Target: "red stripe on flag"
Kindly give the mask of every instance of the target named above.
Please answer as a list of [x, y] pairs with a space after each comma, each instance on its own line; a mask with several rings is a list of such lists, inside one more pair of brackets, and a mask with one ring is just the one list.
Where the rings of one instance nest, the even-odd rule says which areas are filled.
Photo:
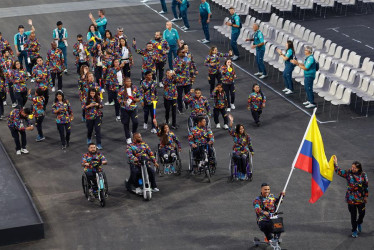
[[307, 156], [300, 153], [298, 157], [296, 162], [295, 167], [305, 171], [309, 173], [312, 173], [312, 158]]
[[319, 186], [317, 182], [316, 183], [314, 179], [312, 179], [311, 192], [311, 197], [309, 201], [311, 203], [315, 203], [324, 193]]

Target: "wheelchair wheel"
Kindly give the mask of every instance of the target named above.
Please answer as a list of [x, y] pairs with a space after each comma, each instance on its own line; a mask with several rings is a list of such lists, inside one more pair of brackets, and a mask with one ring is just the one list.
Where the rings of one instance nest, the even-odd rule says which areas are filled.
[[179, 176], [180, 174], [181, 176], [182, 168], [182, 164], [181, 159], [177, 159], [176, 162], [176, 171], [175, 175]]
[[151, 199], [151, 191], [145, 191], [144, 198], [146, 201], [150, 201]]
[[88, 182], [87, 178], [85, 174], [83, 174], [82, 177], [82, 184], [83, 192], [86, 198], [86, 200], [89, 196], [89, 191]]
[[99, 194], [100, 196], [100, 206], [103, 207], [106, 205], [106, 200], [105, 195], [103, 190], [100, 190]]
[[189, 172], [191, 173], [193, 170], [193, 162], [191, 149], [189, 149]]
[[233, 164], [232, 155], [233, 154], [229, 153], [229, 170], [230, 176], [228, 178], [228, 182], [232, 182], [234, 181]]
[[209, 183], [211, 183], [211, 174], [209, 168], [206, 168], [205, 171], [205, 173]]

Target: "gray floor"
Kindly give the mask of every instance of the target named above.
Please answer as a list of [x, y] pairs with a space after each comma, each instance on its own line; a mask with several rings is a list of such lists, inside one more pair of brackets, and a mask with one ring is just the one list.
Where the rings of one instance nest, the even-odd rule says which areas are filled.
[[[263, 115], [263, 124], [260, 128], [254, 127], [250, 113], [246, 109], [247, 98], [252, 84], [258, 81], [238, 69], [236, 109], [233, 113], [236, 123], [244, 123], [252, 138], [255, 151], [254, 182], [227, 183], [228, 169], [228, 155], [231, 149], [232, 140], [226, 131], [213, 129], [216, 140], [215, 147], [217, 151], [218, 169], [211, 185], [199, 177], [189, 177], [185, 172], [179, 177], [170, 176], [156, 179], [160, 190], [149, 203], [125, 191], [123, 181], [129, 174], [126, 158], [122, 125], [114, 121], [114, 107], [105, 107], [102, 129], [104, 153], [110, 162], [105, 168], [111, 192], [105, 209], [84, 199], [80, 184], [81, 173], [80, 160], [86, 149], [86, 125], [79, 120], [80, 106], [77, 95], [76, 76], [74, 66], [70, 64], [70, 74], [64, 77], [64, 90], [72, 104], [77, 119], [72, 123], [72, 139], [70, 148], [65, 152], [61, 151], [59, 139], [54, 120], [49, 108], [44, 124], [46, 142], [35, 143], [36, 131], [28, 133], [30, 155], [16, 157], [12, 139], [4, 121], [0, 123], [0, 137], [30, 190], [45, 223], [46, 236], [44, 240], [0, 248], [3, 249], [254, 249], [251, 241], [254, 236], [263, 237], [256, 224], [252, 201], [258, 195], [261, 182], [269, 182], [275, 195], [281, 191], [289, 173], [290, 167], [303, 135], [309, 118], [300, 108], [301, 98], [294, 96], [288, 101], [264, 85], [263, 90], [269, 101]], [[344, 180], [336, 175], [325, 195], [316, 204], [308, 204], [312, 176], [299, 170], [295, 170], [287, 191], [287, 196], [282, 206], [286, 231], [283, 235], [283, 247], [287, 249], [374, 249], [374, 234], [372, 206], [373, 198], [369, 197], [363, 232], [357, 240], [350, 237], [350, 218], [344, 198], [346, 185]], [[373, 118], [351, 119], [359, 116], [350, 108], [342, 108], [339, 123], [319, 124], [327, 155], [336, 154], [342, 167], [349, 167], [353, 160], [360, 160], [369, 177], [373, 175]], [[165, 20], [148, 7], [138, 6], [107, 9], [108, 28], [113, 30], [121, 24], [129, 38], [136, 37], [140, 48], [153, 36], [154, 31], [164, 29]], [[42, 45], [44, 55], [56, 21], [62, 19], [70, 35], [69, 59], [71, 63], [73, 59], [71, 52], [76, 33], [85, 33], [90, 22], [87, 17], [88, 10], [32, 16]], [[189, 44], [200, 72], [195, 85], [203, 89], [203, 94], [208, 95], [207, 71], [202, 62], [209, 51], [205, 46], [195, 41], [204, 37], [197, 21], [197, 1], [193, 1], [189, 10], [192, 31], [187, 33], [180, 32], [181, 37]], [[187, 115], [177, 115], [178, 122], [181, 127], [175, 132], [182, 141], [183, 148], [182, 157], [184, 170], [188, 165], [188, 153], [186, 125]], [[3, 18], [10, 25], [2, 27], [3, 36], [10, 39], [19, 23], [26, 23], [28, 16], [15, 18]], [[139, 81], [141, 57], [135, 55], [135, 66], [132, 70], [134, 84]], [[282, 90], [282, 81], [278, 81], [276, 75], [264, 81], [276, 91]], [[158, 142], [157, 137], [140, 129], [145, 140], [154, 149]], [[251, 74], [258, 71], [242, 59], [239, 64]], [[216, 14], [211, 26], [222, 22], [222, 15]], [[162, 100], [157, 112], [159, 121], [163, 120]], [[329, 116], [318, 110], [318, 116], [328, 120]], [[212, 44], [218, 44], [221, 51], [226, 49], [213, 38]], [[160, 10], [160, 5], [151, 5], [153, 9]], [[141, 109], [139, 109], [139, 120], [143, 121]], [[11, 111], [8, 105], [6, 112]], [[171, 13], [165, 16], [171, 18]]]

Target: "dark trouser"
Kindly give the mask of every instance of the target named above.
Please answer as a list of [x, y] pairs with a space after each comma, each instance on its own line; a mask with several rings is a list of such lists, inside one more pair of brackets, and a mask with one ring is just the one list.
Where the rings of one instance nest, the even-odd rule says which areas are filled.
[[0, 116], [3, 116], [4, 114], [4, 107], [3, 103], [4, 101], [4, 97], [6, 97], [6, 93], [4, 92], [0, 92]]
[[160, 157], [162, 157], [165, 161], [166, 162], [174, 162], [175, 159], [176, 161], [176, 150], [170, 150], [164, 147], [160, 149]]
[[125, 63], [123, 68], [122, 69], [122, 70], [124, 77], [130, 77], [131, 75], [131, 70], [130, 65], [129, 63]]
[[176, 0], [172, 0], [172, 2], [171, 6], [174, 18], [178, 19], [176, 18], [178, 18], [176, 7], [178, 7], [179, 13], [179, 17], [181, 17], [180, 7], [180, 3]]
[[308, 100], [311, 104], [314, 104], [314, 99], [313, 86], [314, 78], [312, 77], [305, 77], [304, 80], [304, 85]]
[[[67, 146], [65, 145], [69, 144], [71, 131], [71, 127], [70, 123], [57, 123], [57, 127], [60, 137], [61, 142], [63, 146]], [[66, 132], [66, 137], [65, 135]]]
[[230, 83], [232, 84], [223, 84], [223, 88], [226, 94], [228, 102], [228, 104], [234, 104], [235, 100], [235, 87], [234, 83]]
[[238, 171], [244, 174], [246, 174], [247, 158], [247, 154], [243, 154], [239, 155], [234, 153], [233, 155], [233, 159], [236, 165], [237, 165]]
[[137, 130], [138, 124], [137, 114], [137, 110], [126, 110], [123, 108], [121, 108], [121, 122], [123, 123], [126, 139], [130, 138], [130, 128], [129, 130], [130, 118], [132, 122], [132, 131], [134, 134]]
[[262, 110], [260, 109], [258, 110], [251, 110], [252, 116], [256, 124], [260, 122], [260, 120], [259, 120], [262, 113]]
[[89, 182], [91, 186], [95, 191], [97, 188], [96, 173], [97, 172], [92, 171], [88, 171], [86, 172], [85, 173], [85, 174], [87, 178], [88, 184]]
[[48, 87], [46, 90], [42, 92], [42, 96], [43, 96], [45, 100], [44, 101], [44, 110], [46, 110], [46, 107], [48, 103], [49, 99], [49, 92]]
[[108, 102], [110, 103], [114, 101], [115, 105], [114, 104], [115, 110], [115, 115], [118, 116], [119, 116], [119, 112], [120, 106], [117, 98], [118, 96], [118, 95], [117, 91], [115, 91], [109, 90], [108, 93]]
[[80, 69], [82, 65], [86, 65], [89, 66], [89, 63], [87, 62], [78, 62], [77, 67], [77, 72], [80, 76]]
[[36, 64], [37, 59], [35, 58], [31, 59], [30, 60], [30, 65], [29, 63], [30, 72], [29, 73], [31, 74], [32, 69]]
[[287, 62], [285, 64], [285, 68], [283, 72], [283, 75], [285, 87], [286, 88], [292, 91], [294, 90], [293, 86], [292, 77], [292, 73], [294, 68], [291, 64], [290, 66], [291, 63]]
[[145, 104], [143, 108], [144, 114], [144, 123], [147, 124], [148, 122], [148, 117], [150, 116], [151, 118], [152, 128], [155, 128], [155, 126], [153, 122], [152, 121], [154, 117], [154, 111], [153, 104]]
[[216, 78], [218, 83], [221, 83], [221, 74], [222, 73], [218, 72], [215, 74], [209, 74], [209, 78], [210, 90], [210, 94], [212, 97], [212, 91], [213, 93], [215, 86], [215, 84]]
[[[11, 134], [15, 142], [16, 146], [16, 151], [21, 150], [21, 144], [22, 142], [22, 148], [25, 149], [26, 147], [27, 142], [26, 139], [26, 132], [24, 131], [20, 131], [16, 129], [12, 128], [9, 128], [11, 132]], [[19, 137], [19, 133], [21, 136], [21, 143], [20, 144]]]
[[195, 148], [192, 148], [192, 151], [194, 159], [199, 159], [201, 160], [203, 156], [204, 148], [207, 146], [208, 146], [208, 156], [209, 158], [213, 156], [213, 150], [211, 145], [207, 144], [207, 145], [201, 145]]
[[175, 59], [176, 56], [177, 58], [177, 45], [170, 45], [169, 53], [168, 54], [168, 58], [169, 68], [172, 69], [173, 69], [173, 55]]
[[239, 51], [237, 45], [237, 40], [239, 36], [240, 33], [238, 32], [234, 32], [236, 33], [232, 33], [231, 36], [231, 45], [234, 55], [239, 56]]
[[[138, 179], [141, 178], [141, 168], [142, 167], [131, 164], [130, 165], [130, 175], [129, 180], [130, 184], [136, 187], [139, 187], [139, 184]], [[149, 178], [149, 180], [151, 184], [151, 188], [156, 188], [157, 186], [155, 179], [155, 173], [153, 169], [151, 167], [147, 166], [147, 170]]]
[[15, 95], [16, 100], [19, 107], [24, 107], [27, 101], [27, 91], [22, 91], [24, 92], [16, 92], [14, 93]]
[[165, 0], [160, 0], [162, 9], [166, 14], [167, 11], [167, 6]]
[[227, 114], [225, 108], [219, 109], [218, 108], [214, 108], [213, 112], [214, 114], [214, 120], [215, 124], [218, 124], [219, 122], [219, 114], [221, 113], [222, 116], [224, 121], [224, 124], [228, 124], [228, 119]]
[[258, 225], [260, 229], [265, 235], [267, 239], [267, 240], [271, 240], [272, 239], [273, 223], [270, 221], [260, 221], [258, 224]]
[[67, 47], [65, 46], [63, 47], [59, 47], [62, 51], [64, 59], [65, 70], [66, 69], [68, 68], [67, 63], [68, 62], [67, 57]]
[[12, 103], [16, 103], [16, 100], [13, 89], [13, 83], [10, 81], [8, 82], [9, 92]]
[[96, 78], [96, 83], [98, 83], [101, 87], [102, 89], [103, 87], [102, 82], [103, 72], [103, 68], [100, 66], [95, 66], [94, 70], [95, 80]]
[[18, 57], [18, 61], [20, 62], [21, 66], [23, 65], [22, 61], [24, 61], [25, 64], [24, 64], [27, 71], [28, 72], [30, 73], [31, 71], [30, 67], [27, 61], [28, 56], [27, 55], [27, 51], [23, 50], [25, 51], [20, 51], [20, 55]]
[[166, 111], [165, 112], [165, 119], [168, 124], [169, 120], [169, 118], [170, 108], [172, 112], [172, 126], [176, 126], [176, 101], [175, 99], [171, 100], [168, 100], [164, 98], [164, 106]]
[[190, 28], [190, 27], [187, 14], [187, 8], [182, 10], [181, 9], [180, 13], [183, 20], [184, 24], [185, 27]]
[[260, 72], [264, 75], [266, 75], [267, 74], [263, 59], [264, 59], [265, 50], [256, 49], [256, 60], [259, 71]]
[[35, 124], [39, 137], [42, 138], [44, 137], [42, 129], [42, 123], [44, 119], [45, 116], [44, 115], [42, 116], [35, 117]]
[[[365, 203], [361, 203], [363, 204], [358, 204], [356, 205], [352, 204], [348, 204], [348, 209], [351, 215], [351, 218], [352, 232], [357, 231], [357, 225], [363, 223], [363, 219], [365, 215]], [[359, 215], [357, 220], [357, 210]]]
[[165, 62], [157, 62], [156, 65], [156, 76], [158, 72], [158, 77], [159, 75], [158, 79], [159, 83], [160, 81], [161, 83], [164, 76], [164, 70]]
[[87, 139], [91, 139], [93, 131], [94, 128], [95, 130], [96, 140], [96, 144], [101, 145], [101, 125], [102, 121], [101, 117], [97, 117], [96, 119], [88, 120], [86, 120], [87, 132]]
[[55, 80], [57, 76], [58, 82], [58, 90], [62, 90], [62, 73], [60, 72], [51, 72], [51, 75], [53, 86], [55, 86]]
[[210, 41], [209, 27], [209, 23], [207, 23], [207, 17], [201, 17], [201, 21], [202, 27], [205, 37], [206, 40]]
[[189, 85], [179, 86], [177, 86], [178, 98], [177, 97], [178, 106], [178, 110], [182, 112], [183, 110], [183, 91], [185, 95], [190, 92], [190, 91], [192, 87], [192, 86], [190, 83]]

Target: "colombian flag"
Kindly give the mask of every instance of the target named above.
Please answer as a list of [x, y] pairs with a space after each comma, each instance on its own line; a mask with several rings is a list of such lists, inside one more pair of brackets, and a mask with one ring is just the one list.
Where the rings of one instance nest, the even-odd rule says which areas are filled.
[[317, 122], [315, 114], [314, 113], [309, 124], [303, 140], [301, 144], [298, 152], [293, 163], [294, 167], [301, 169], [312, 174], [311, 197], [309, 201], [311, 203], [316, 202], [324, 193], [333, 179], [334, 168], [333, 155], [328, 163], [327, 160], [322, 139], [319, 128]]

